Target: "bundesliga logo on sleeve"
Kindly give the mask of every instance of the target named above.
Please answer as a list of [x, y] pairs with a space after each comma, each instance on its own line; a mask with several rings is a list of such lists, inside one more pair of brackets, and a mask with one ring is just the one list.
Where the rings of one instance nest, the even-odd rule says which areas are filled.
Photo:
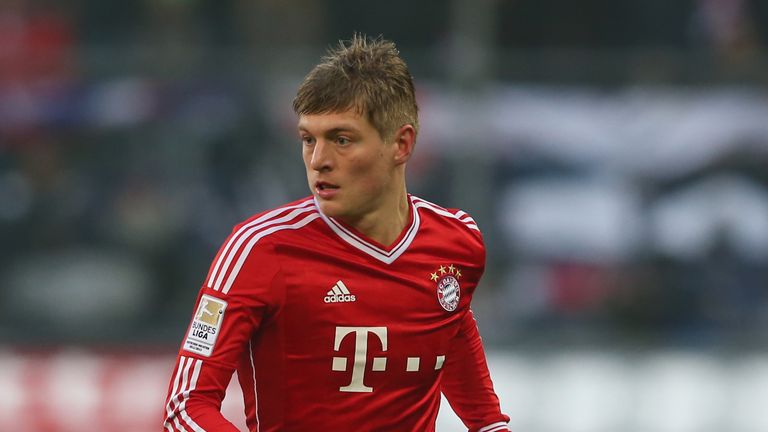
[[203, 295], [190, 327], [184, 346], [185, 350], [205, 356], [209, 356], [213, 353], [213, 349], [222, 323], [227, 303], [224, 301], [207, 295]]

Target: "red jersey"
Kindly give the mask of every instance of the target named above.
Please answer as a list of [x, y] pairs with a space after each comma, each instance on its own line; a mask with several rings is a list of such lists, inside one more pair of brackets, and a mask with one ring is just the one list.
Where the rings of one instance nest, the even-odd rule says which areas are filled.
[[195, 312], [179, 354], [169, 387], [164, 427], [168, 432], [237, 431], [218, 411], [234, 371], [243, 390], [246, 419], [249, 431], [399, 431], [434, 431], [441, 391], [471, 432], [507, 431], [508, 417], [500, 412], [499, 401], [493, 389], [479, 333], [470, 308], [471, 297], [484, 270], [485, 251], [480, 232], [472, 217], [461, 211], [449, 210], [410, 195], [410, 222], [390, 248], [377, 243], [339, 221], [322, 214], [312, 197], [260, 214], [238, 225], [218, 252], [196, 302]]

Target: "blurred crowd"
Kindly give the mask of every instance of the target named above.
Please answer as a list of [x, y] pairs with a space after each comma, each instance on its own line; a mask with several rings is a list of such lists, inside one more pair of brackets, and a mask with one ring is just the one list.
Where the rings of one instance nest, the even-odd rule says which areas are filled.
[[[352, 1], [144, 1], [128, 2], [3, 0], [0, 9], [0, 341], [16, 344], [61, 343], [169, 345], [178, 342], [211, 259], [233, 225], [249, 215], [307, 194], [289, 103], [300, 77], [328, 44], [357, 30], [397, 40], [415, 75], [422, 111], [422, 129], [417, 156], [409, 168], [414, 193], [447, 206], [462, 207], [478, 220], [490, 249], [487, 277], [475, 305], [486, 340], [499, 345], [527, 343], [648, 343], [703, 346], [753, 346], [768, 341], [768, 123], [764, 46], [768, 37], [768, 8], [759, 1], [736, 0], [587, 2], [487, 0], [470, 24], [458, 12], [474, 2], [392, 2], [364, 12]], [[396, 28], [386, 25], [405, 9], [411, 13]]]

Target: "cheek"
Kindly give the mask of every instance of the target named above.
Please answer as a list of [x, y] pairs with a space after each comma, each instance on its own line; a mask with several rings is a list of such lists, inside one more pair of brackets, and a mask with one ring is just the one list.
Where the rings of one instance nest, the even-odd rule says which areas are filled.
[[383, 159], [379, 154], [375, 157], [364, 160], [359, 160], [352, 164], [354, 168], [353, 174], [357, 179], [360, 185], [369, 192], [374, 193], [379, 192], [386, 184], [389, 176], [385, 165]]

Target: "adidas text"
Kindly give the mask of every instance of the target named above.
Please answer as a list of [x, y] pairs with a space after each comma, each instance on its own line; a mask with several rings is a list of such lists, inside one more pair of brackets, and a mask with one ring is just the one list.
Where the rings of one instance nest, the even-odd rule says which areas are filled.
[[357, 301], [355, 295], [346, 295], [340, 294], [338, 295], [328, 295], [324, 297], [324, 302], [326, 303], [349, 302], [353, 302]]

